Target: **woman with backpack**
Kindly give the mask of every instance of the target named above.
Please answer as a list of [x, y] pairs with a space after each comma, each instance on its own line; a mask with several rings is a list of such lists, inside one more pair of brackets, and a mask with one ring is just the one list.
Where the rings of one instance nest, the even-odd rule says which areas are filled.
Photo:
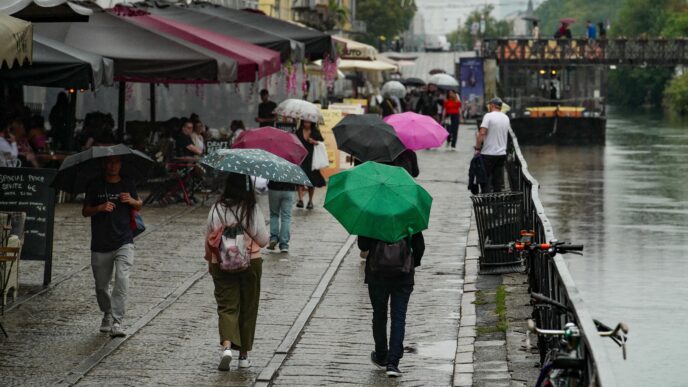
[[[373, 336], [375, 344], [375, 349], [371, 354], [371, 362], [381, 369], [385, 369], [387, 377], [399, 377], [403, 374], [399, 369], [399, 362], [403, 355], [403, 342], [405, 334], [405, 324], [407, 307], [414, 285], [414, 277], [415, 267], [420, 266], [425, 247], [423, 234], [419, 232], [409, 238], [405, 238], [398, 242], [390, 244], [382, 241], [362, 236], [358, 236], [358, 246], [361, 250], [369, 252], [366, 258], [365, 275], [365, 282], [368, 286], [369, 295], [373, 311]], [[388, 304], [391, 319], [389, 341], [387, 339]]]
[[252, 180], [249, 176], [235, 173], [228, 173], [224, 190], [217, 203], [212, 206], [208, 215], [205, 259], [209, 261], [209, 271], [213, 279], [215, 296], [218, 307], [220, 341], [222, 348], [219, 370], [228, 371], [232, 357], [232, 348], [239, 351], [239, 368], [248, 368], [251, 364], [248, 358], [248, 352], [252, 350], [260, 296], [260, 285], [262, 269], [261, 247], [268, 245], [269, 235], [264, 224], [264, 217], [256, 201]]

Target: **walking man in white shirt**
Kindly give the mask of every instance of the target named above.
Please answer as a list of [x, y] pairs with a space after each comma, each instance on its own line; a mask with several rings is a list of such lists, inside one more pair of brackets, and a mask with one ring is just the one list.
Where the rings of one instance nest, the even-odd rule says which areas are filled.
[[487, 188], [481, 192], [500, 192], [504, 190], [504, 166], [506, 158], [506, 153], [510, 121], [507, 115], [501, 112], [503, 101], [497, 97], [488, 102], [488, 107], [490, 111], [484, 116], [476, 139], [475, 152], [482, 155], [488, 179]]

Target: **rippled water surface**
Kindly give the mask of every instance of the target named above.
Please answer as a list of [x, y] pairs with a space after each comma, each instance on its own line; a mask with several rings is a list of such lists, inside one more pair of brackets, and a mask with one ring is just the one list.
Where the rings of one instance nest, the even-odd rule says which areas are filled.
[[523, 151], [531, 172], [541, 184], [541, 198], [559, 239], [585, 244], [585, 256], [567, 256], [568, 265], [588, 307], [594, 316], [610, 325], [622, 320], [630, 325], [629, 359], [623, 362], [619, 348], [610, 341], [606, 346], [620, 386], [688, 386], [687, 366], [688, 362], [688, 121], [674, 122], [656, 115], [614, 110], [609, 115], [606, 146], [592, 147], [524, 147]]

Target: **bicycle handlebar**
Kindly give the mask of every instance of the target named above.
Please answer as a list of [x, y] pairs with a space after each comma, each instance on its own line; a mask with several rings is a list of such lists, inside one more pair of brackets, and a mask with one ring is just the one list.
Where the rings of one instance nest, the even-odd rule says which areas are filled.
[[528, 250], [533, 251], [538, 250], [543, 251], [547, 250], [551, 253], [566, 253], [570, 251], [583, 251], [585, 245], [577, 244], [565, 244], [564, 242], [552, 241], [549, 243], [540, 243], [526, 244], [519, 242], [511, 242], [507, 244], [492, 244], [484, 245], [483, 247], [485, 251], [513, 251], [511, 250], [521, 251]]

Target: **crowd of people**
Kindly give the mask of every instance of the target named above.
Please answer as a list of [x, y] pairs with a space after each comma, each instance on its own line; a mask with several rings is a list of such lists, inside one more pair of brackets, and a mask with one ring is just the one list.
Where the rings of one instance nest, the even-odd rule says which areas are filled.
[[[222, 349], [218, 369], [229, 370], [233, 350], [239, 351], [238, 368], [251, 367], [249, 353], [253, 348], [259, 305], [262, 267], [261, 248], [288, 253], [291, 234], [291, 219], [293, 208], [314, 209], [315, 188], [326, 186], [326, 181], [320, 171], [311, 169], [315, 146], [324, 139], [316, 123], [302, 119], [294, 134], [308, 151], [301, 167], [314, 186], [304, 187], [295, 184], [273, 181], [267, 182], [270, 219], [268, 228], [260, 211], [254, 186], [255, 180], [237, 173], [225, 174], [219, 198], [209, 211], [207, 223], [206, 258], [215, 289], [214, 294], [217, 305], [219, 340]], [[117, 338], [126, 335], [124, 324], [129, 277], [134, 261], [132, 214], [143, 206], [133, 181], [121, 175], [122, 157], [114, 156], [102, 160], [103, 179], [94, 179], [87, 188], [81, 215], [91, 218], [91, 262], [98, 304], [103, 315], [99, 330]], [[370, 355], [371, 362], [385, 371], [389, 377], [402, 376], [398, 363], [403, 356], [406, 309], [414, 286], [414, 270], [397, 277], [380, 276], [371, 270], [371, 261], [384, 253], [387, 242], [359, 235], [358, 242], [362, 258], [366, 260], [365, 277], [373, 313], [372, 326], [374, 349]], [[486, 178], [480, 186], [482, 192], [501, 191], [504, 187], [504, 167], [509, 120], [501, 111], [502, 100], [494, 99], [489, 102], [489, 111], [481, 121], [474, 148]], [[424, 89], [412, 92], [403, 101], [384, 96], [381, 115], [386, 115], [408, 110], [432, 117], [439, 122], [446, 122], [449, 135], [446, 146], [456, 149], [461, 108], [461, 102], [456, 91], [441, 92], [433, 83]], [[193, 113], [186, 117], [166, 121], [161, 134], [168, 147], [165, 158], [194, 163], [208, 151], [209, 130], [198, 115]], [[32, 117], [27, 132], [21, 118], [10, 119], [0, 132], [0, 151], [33, 164], [32, 153], [45, 148], [47, 139], [40, 117]], [[86, 115], [83, 129], [75, 138], [81, 151], [96, 145], [114, 143], [112, 116], [100, 113]], [[248, 254], [251, 262], [242, 270], [226, 271], [219, 256], [228, 252], [210, 248], [208, 241], [215, 234], [234, 243]], [[276, 104], [270, 100], [268, 90], [261, 90], [256, 123], [260, 126], [273, 126], [277, 123]], [[406, 248], [399, 250], [394, 254], [409, 254], [413, 268], [419, 266], [425, 250], [423, 233], [409, 234]], [[403, 168], [414, 178], [420, 175], [416, 153], [407, 149], [389, 164]], [[232, 121], [229, 132], [220, 138], [229, 147], [247, 129], [242, 121]], [[51, 126], [56, 129], [65, 121], [64, 110], [65, 96], [61, 94], [50, 116]], [[114, 284], [110, 290], [110, 282], [114, 272]], [[392, 321], [387, 335], [387, 319]]]

